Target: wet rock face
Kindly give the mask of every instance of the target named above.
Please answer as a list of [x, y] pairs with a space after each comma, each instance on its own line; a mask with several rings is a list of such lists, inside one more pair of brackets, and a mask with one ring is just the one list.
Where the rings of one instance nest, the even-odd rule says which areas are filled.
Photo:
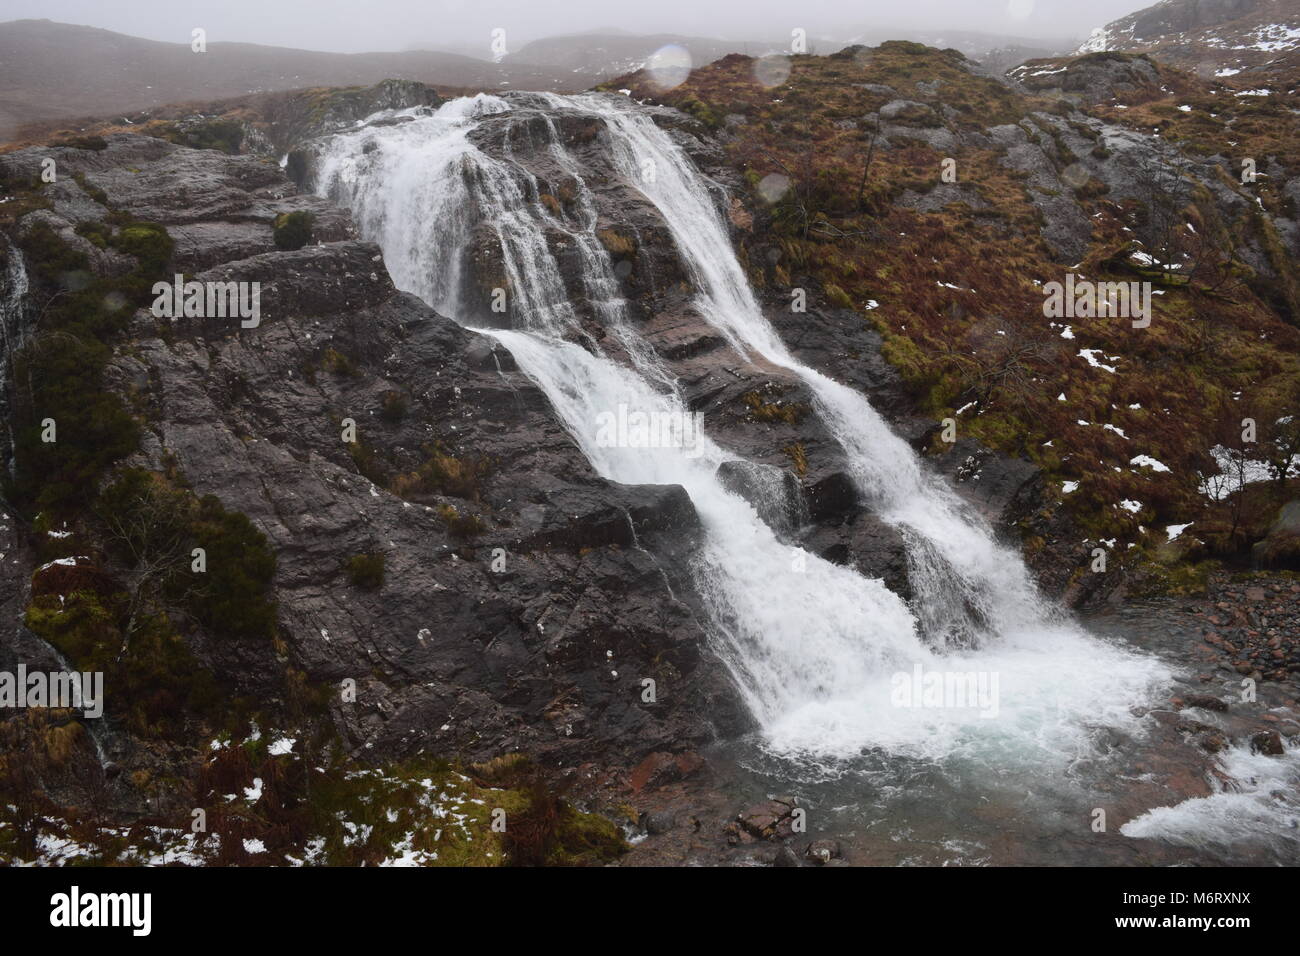
[[[68, 156], [68, 165], [130, 217], [161, 222], [177, 237], [177, 269], [200, 281], [260, 282], [258, 326], [244, 329], [238, 319], [159, 319], [141, 310], [107, 371], [109, 380], [146, 418], [141, 450], [129, 463], [159, 470], [172, 463], [199, 494], [214, 494], [266, 534], [277, 558], [275, 593], [287, 658], [314, 683], [357, 682], [355, 704], [331, 694], [330, 713], [348, 744], [371, 761], [427, 752], [479, 758], [519, 749], [562, 764], [587, 756], [631, 764], [648, 750], [681, 748], [746, 729], [748, 717], [708, 647], [687, 568], [697, 542], [698, 520], [683, 488], [618, 486], [595, 475], [540, 393], [493, 340], [467, 331], [392, 285], [377, 247], [358, 240], [347, 214], [315, 197], [300, 195], [273, 164], [118, 134], [103, 151]], [[275, 694], [283, 664], [271, 648], [218, 642], [196, 631], [187, 635], [201, 661], [233, 682], [236, 692], [264, 700]], [[301, 209], [314, 213], [313, 243], [294, 251], [275, 250], [271, 225], [278, 214]], [[72, 188], [44, 214], [71, 241], [89, 198]], [[385, 557], [381, 585], [365, 590], [348, 578], [348, 558], [377, 552]], [[40, 157], [16, 152], [1, 160], [8, 168], [28, 166]], [[656, 682], [653, 702], [643, 695], [646, 679]]]
[[1076, 98], [1084, 105], [1092, 105], [1118, 98], [1127, 103], [1135, 97], [1159, 96], [1160, 76], [1154, 64], [1146, 58], [1115, 54], [1099, 54], [1080, 58], [1058, 66], [1056, 61], [1031, 62], [1011, 71], [1010, 76], [1035, 93], [1054, 94]]
[[[718, 473], [726, 485], [746, 499], [782, 539], [840, 563], [887, 574], [890, 585], [906, 594], [904, 546], [896, 534], [879, 532], [869, 517], [856, 522], [863, 510], [841, 450], [812, 409], [813, 395], [798, 375], [753, 356], [739, 356], [694, 306], [698, 290], [661, 214], [615, 166], [604, 120], [553, 108], [545, 100], [512, 93], [512, 111], [485, 118], [471, 135], [478, 148], [498, 158], [508, 156], [520, 169], [523, 189], [536, 189], [538, 200], [558, 223], [547, 239], [568, 293], [592, 341], [616, 356], [620, 350], [589, 297], [585, 261], [569, 231], [592, 231], [608, 253], [629, 320], [677, 381], [690, 408], [701, 413], [710, 438], [745, 461], [726, 462]], [[773, 306], [767, 315], [801, 359], [873, 394], [873, 399], [901, 415], [905, 403], [896, 375], [879, 356], [880, 339], [849, 309], [793, 315]], [[670, 109], [655, 109], [654, 117], [715, 182], [736, 185], [719, 146], [696, 136], [687, 117]], [[469, 284], [484, 289], [501, 267], [499, 242], [486, 226], [471, 247]], [[718, 204], [738, 230], [748, 214], [719, 192]], [[561, 161], [552, 145], [559, 143], [567, 159]], [[578, 179], [590, 192], [581, 194]]]
[[[599, 338], [597, 315], [584, 274], [587, 263], [566, 230], [593, 230], [609, 256], [616, 280], [634, 318], [648, 321], [657, 310], [651, 305], [671, 293], [680, 293], [688, 278], [668, 229], [655, 208], [615, 167], [603, 121], [589, 116], [550, 109], [547, 104], [524, 95], [513, 97], [511, 111], [484, 118], [470, 136], [476, 147], [497, 158], [507, 156], [521, 169], [520, 186], [526, 195], [535, 194], [557, 225], [549, 237], [549, 246], [565, 280], [569, 301], [592, 325], [592, 334]], [[496, 254], [490, 247], [478, 254], [475, 266], [494, 263]], [[583, 201], [578, 176], [590, 192], [594, 208]], [[555, 144], [574, 161], [572, 165], [556, 156]], [[487, 289], [492, 285], [480, 276], [477, 285]]]
[[739, 460], [724, 462], [719, 466], [717, 474], [724, 487], [750, 502], [763, 520], [779, 534], [790, 535], [800, 531], [807, 519], [808, 511], [801, 484], [791, 472], [774, 467]]
[[1165, 3], [1153, 5], [1132, 15], [1134, 23], [1133, 35], [1134, 41], [1151, 41], [1173, 33], [1182, 33], [1217, 25], [1259, 10], [1265, 6], [1265, 0], [1197, 0], [1197, 2]]
[[1043, 215], [1042, 236], [1058, 261], [1076, 263], [1086, 250], [1091, 233], [1091, 224], [1067, 186], [1062, 183], [1054, 166], [1041, 145], [1044, 134], [1031, 124], [1007, 125], [994, 127], [989, 131], [994, 141], [1006, 151], [1000, 160], [1006, 166], [1026, 175], [1025, 183], [1027, 194], [1034, 205]]
[[797, 797], [779, 797], [754, 806], [738, 815], [736, 823], [727, 828], [728, 840], [735, 843], [749, 843], [758, 840], [786, 840], [795, 833], [799, 815], [804, 812], [799, 807]]
[[1300, 568], [1300, 501], [1291, 501], [1282, 506], [1264, 539], [1254, 545], [1252, 552], [1252, 560], [1256, 567]]

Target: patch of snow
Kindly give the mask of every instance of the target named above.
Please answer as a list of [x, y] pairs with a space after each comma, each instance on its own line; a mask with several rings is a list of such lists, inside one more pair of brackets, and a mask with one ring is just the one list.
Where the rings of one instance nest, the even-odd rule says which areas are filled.
[[[1117, 369], [1113, 366], [1104, 364], [1097, 360], [1097, 354], [1103, 354], [1101, 349], [1082, 349], [1078, 352], [1078, 356], [1084, 358], [1090, 366], [1104, 370], [1112, 374], [1117, 374]], [[1115, 361], [1115, 357], [1105, 356], [1110, 360]]]
[[[1243, 453], [1235, 449], [1228, 449], [1220, 444], [1210, 450], [1220, 474], [1203, 476], [1198, 486], [1199, 493], [1215, 500], [1223, 500], [1246, 485], [1271, 480], [1274, 476], [1268, 462], [1244, 457]], [[1300, 453], [1292, 457], [1287, 470], [1288, 477], [1300, 476]]]
[[1170, 472], [1169, 468], [1158, 460], [1146, 455], [1137, 455], [1130, 460], [1130, 465], [1150, 467], [1154, 472]]

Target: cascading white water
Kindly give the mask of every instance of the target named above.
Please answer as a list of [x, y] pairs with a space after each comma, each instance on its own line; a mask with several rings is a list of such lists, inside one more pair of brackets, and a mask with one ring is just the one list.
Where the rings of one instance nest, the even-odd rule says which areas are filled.
[[[23, 344], [26, 329], [25, 312], [28, 307], [27, 299], [29, 280], [21, 251], [4, 236], [0, 236], [0, 242], [4, 242], [5, 267], [0, 277], [0, 339], [2, 343], [3, 353], [0, 357], [0, 399], [7, 395], [9, 374], [14, 354]], [[12, 421], [10, 415], [4, 414], [4, 422], [9, 448], [13, 447]], [[14, 465], [11, 455], [6, 465], [12, 474]]]
[[[794, 360], [763, 315], [745, 278], [702, 176], [669, 137], [619, 97], [532, 94], [520, 99], [483, 96], [451, 102], [431, 115], [335, 135], [320, 147], [317, 188], [351, 206], [366, 236], [380, 243], [395, 282], [453, 318], [462, 314], [464, 252], [476, 225], [488, 222], [500, 240], [511, 290], [513, 330], [491, 330], [549, 400], [598, 473], [618, 482], [680, 484], [688, 491], [706, 531], [695, 579], [711, 615], [712, 635], [774, 752], [833, 763], [874, 747], [933, 758], [958, 755], [995, 767], [1063, 762], [1086, 747], [1090, 725], [1132, 723], [1128, 707], [1170, 676], [1159, 663], [1087, 636], [1040, 600], [1018, 555], [996, 543], [990, 531], [933, 477], [862, 396]], [[547, 117], [548, 149], [579, 186], [577, 225], [547, 211], [533, 175], [508, 155], [496, 159], [475, 147], [468, 136], [476, 126], [511, 110], [536, 120], [538, 103], [550, 111], [574, 110], [603, 124], [616, 168], [658, 208], [697, 284], [699, 310], [738, 352], [789, 368], [810, 385], [819, 415], [843, 447], [866, 503], [904, 532], [916, 598], [911, 609], [879, 582], [790, 547], [716, 476], [727, 455], [704, 436], [696, 449], [611, 446], [599, 439], [599, 416], [622, 407], [682, 419], [688, 412], [651, 350], [626, 319], [607, 254], [594, 236], [595, 203]], [[891, 677], [914, 668], [997, 674], [999, 684], [997, 718], [970, 708], [899, 707], [891, 697]], [[546, 234], [566, 233], [582, 252], [584, 289], [631, 361], [571, 344], [580, 327]], [[654, 179], [641, 178], [646, 159], [654, 167]]]
[[[609, 126], [615, 159], [623, 174], [657, 204], [697, 281], [700, 313], [742, 354], [755, 353], [798, 374], [816, 395], [819, 414], [846, 452], [859, 491], [883, 519], [899, 527], [908, 541], [912, 583], [928, 637], [960, 643], [1025, 627], [1039, 627], [1053, 611], [1039, 599], [1022, 562], [1010, 550], [999, 545], [987, 527], [937, 479], [925, 472], [909, 445], [892, 432], [864, 396], [801, 364], [791, 355], [763, 315], [731, 246], [722, 218], [691, 161], [645, 113], [622, 108], [611, 98], [591, 94], [571, 99], [579, 108], [600, 115]], [[556, 109], [570, 105], [564, 97], [547, 96]], [[644, 175], [647, 159], [654, 174]]]
[[26, 268], [21, 251], [4, 236], [0, 236], [0, 242], [4, 243], [5, 268], [0, 276], [0, 337], [3, 341], [4, 361], [0, 363], [0, 391], [2, 391], [8, 366], [14, 352], [21, 347], [25, 325], [22, 320], [27, 304], [26, 300], [29, 284]]

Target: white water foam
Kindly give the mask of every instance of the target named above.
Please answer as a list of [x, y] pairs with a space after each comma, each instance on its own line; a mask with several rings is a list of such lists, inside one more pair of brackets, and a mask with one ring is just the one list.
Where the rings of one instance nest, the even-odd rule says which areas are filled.
[[1280, 756], [1253, 753], [1248, 745], [1237, 745], [1220, 754], [1219, 765], [1227, 780], [1211, 777], [1215, 792], [1205, 797], [1193, 798], [1172, 806], [1155, 808], [1124, 824], [1119, 831], [1127, 837], [1155, 839], [1199, 849], [1221, 849], [1249, 841], [1274, 850], [1280, 862], [1293, 862], [1300, 849], [1300, 748], [1292, 745]]

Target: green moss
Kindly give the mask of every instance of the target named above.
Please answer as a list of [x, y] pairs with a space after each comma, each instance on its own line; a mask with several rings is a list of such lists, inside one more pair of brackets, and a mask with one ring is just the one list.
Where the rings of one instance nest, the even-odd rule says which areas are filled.
[[78, 670], [104, 673], [106, 714], [125, 723], [132, 732], [147, 737], [177, 740], [185, 738], [184, 718], [196, 715], [216, 721], [222, 712], [223, 697], [212, 674], [200, 666], [164, 615], [146, 615], [127, 636], [125, 625], [130, 605], [126, 594], [121, 592], [105, 596], [91, 591], [75, 591], [62, 597], [47, 595], [34, 599], [23, 616], [26, 626], [65, 655]]
[[930, 384], [933, 378], [926, 356], [912, 340], [900, 335], [887, 335], [882, 346], [882, 355], [901, 375], [906, 383], [914, 389]]
[[[149, 304], [152, 284], [167, 273], [173, 245], [164, 228], [152, 223], [129, 222], [113, 235], [102, 225], [90, 226], [85, 234], [136, 258], [136, 265], [125, 275], [98, 278], [90, 271], [87, 256], [67, 245], [46, 223], [36, 223], [17, 239], [33, 278], [41, 319], [36, 333], [15, 356], [17, 392], [14, 403], [15, 471], [9, 491], [23, 506], [57, 512], [71, 510], [108, 466], [136, 448], [139, 428], [119, 399], [104, 386], [104, 370], [111, 356], [110, 344], [127, 324], [134, 308]], [[53, 420], [55, 441], [47, 442], [47, 420]]]
[[711, 130], [721, 129], [722, 121], [718, 114], [708, 105], [698, 97], [692, 95], [684, 98], [676, 104], [680, 108], [702, 123]]
[[802, 477], [806, 474], [808, 465], [805, 447], [800, 443], [796, 443], [782, 448], [783, 453], [789, 457], [796, 475]]
[[493, 794], [509, 799], [515, 809], [507, 812], [504, 843], [512, 864], [528, 866], [556, 866], [600, 865], [613, 861], [629, 849], [617, 825], [603, 816], [578, 810], [550, 787], [537, 766], [523, 754], [510, 754], [472, 767], [478, 778], [502, 789]]
[[274, 241], [277, 248], [283, 250], [293, 250], [300, 249], [312, 240], [313, 215], [309, 212], [300, 210], [279, 215], [273, 224]]
[[807, 414], [808, 406], [802, 403], [786, 403], [779, 400], [772, 402], [765, 400], [759, 391], [752, 390], [741, 395], [741, 400], [748, 408], [750, 417], [758, 421], [771, 423], [778, 422], [789, 424], [796, 424]]
[[244, 126], [234, 119], [214, 119], [200, 123], [188, 123], [184, 127], [173, 125], [163, 129], [162, 138], [174, 143], [192, 148], [215, 149], [231, 155], [239, 154], [244, 135]]
[[454, 506], [447, 504], [439, 506], [438, 512], [446, 524], [449, 532], [453, 537], [464, 540], [472, 538], [481, 533], [485, 527], [480, 518], [473, 514], [463, 514]]
[[[376, 485], [388, 488], [391, 474], [390, 466], [373, 446], [362, 440], [358, 440], [347, 445], [348, 453], [359, 473]], [[402, 494], [394, 487], [394, 493]]]
[[597, 232], [597, 236], [608, 252], [613, 256], [619, 258], [629, 258], [635, 255], [637, 250], [637, 244], [635, 238], [627, 236], [614, 229], [602, 229]]
[[107, 141], [100, 135], [88, 135], [69, 138], [52, 142], [50, 146], [65, 147], [94, 151], [101, 151], [107, 148]]
[[480, 482], [490, 471], [490, 462], [482, 458], [459, 458], [447, 453], [437, 446], [425, 448], [429, 457], [417, 470], [397, 476], [391, 484], [390, 490], [401, 497], [413, 500], [442, 495], [477, 501], [480, 494]]
[[73, 179], [88, 196], [101, 205], [108, 206], [107, 194], [101, 189], [89, 183], [84, 174], [80, 171], [73, 172]]
[[77, 224], [75, 230], [76, 234], [86, 238], [98, 247], [102, 249], [107, 247], [112, 231], [110, 226], [102, 221], [88, 220]]
[[200, 499], [196, 521], [193, 527], [195, 539], [207, 554], [207, 573], [197, 576], [187, 602], [201, 622], [213, 633], [239, 638], [269, 640], [275, 633], [277, 610], [271, 593], [276, 562], [265, 537], [244, 514], [226, 510], [215, 496], [208, 495]]
[[1207, 592], [1209, 576], [1223, 567], [1219, 560], [1205, 560], [1194, 562], [1147, 560], [1142, 565], [1147, 574], [1140, 578], [1133, 589], [1134, 596], [1204, 596]]
[[118, 250], [135, 257], [138, 262], [137, 272], [142, 279], [149, 279], [148, 285], [152, 287], [152, 280], [166, 274], [174, 249], [174, 244], [164, 227], [155, 223], [132, 221], [122, 226], [108, 241]]
[[404, 394], [398, 391], [387, 391], [381, 401], [380, 418], [394, 425], [404, 419], [408, 410], [408, 403]]
[[367, 553], [355, 555], [348, 559], [346, 568], [349, 579], [353, 586], [367, 590], [376, 590], [382, 587], [385, 574], [386, 558], [383, 553]]
[[499, 866], [508, 862], [502, 834], [492, 829], [493, 811], [504, 811], [507, 828], [526, 803], [519, 794], [482, 788], [445, 761], [421, 757], [379, 770], [350, 770], [341, 765], [311, 776], [308, 831], [324, 842], [320, 861], [328, 865], [372, 865], [405, 854], [416, 856], [423, 865], [457, 867]]
[[567, 804], [562, 804], [559, 810], [555, 846], [546, 860], [549, 865], [572, 866], [602, 865], [612, 861], [628, 851], [629, 847], [620, 830], [614, 823], [602, 816], [582, 812]]
[[[109, 552], [133, 571], [152, 567], [156, 592], [141, 596], [186, 607], [210, 633], [228, 638], [270, 639], [275, 633], [276, 607], [271, 591], [276, 562], [264, 535], [242, 513], [227, 511], [216, 496], [196, 497], [187, 489], [176, 486], [164, 476], [138, 468], [128, 468], [99, 495], [94, 508], [108, 530]], [[193, 548], [203, 548], [205, 568], [196, 571], [193, 560]]]
[[838, 308], [849, 309], [853, 309], [853, 302], [850, 296], [839, 286], [833, 283], [828, 283], [825, 287], [825, 293], [831, 304]]
[[356, 368], [348, 357], [331, 346], [326, 349], [322, 356], [321, 367], [326, 370], [341, 376], [352, 376], [356, 374]]

